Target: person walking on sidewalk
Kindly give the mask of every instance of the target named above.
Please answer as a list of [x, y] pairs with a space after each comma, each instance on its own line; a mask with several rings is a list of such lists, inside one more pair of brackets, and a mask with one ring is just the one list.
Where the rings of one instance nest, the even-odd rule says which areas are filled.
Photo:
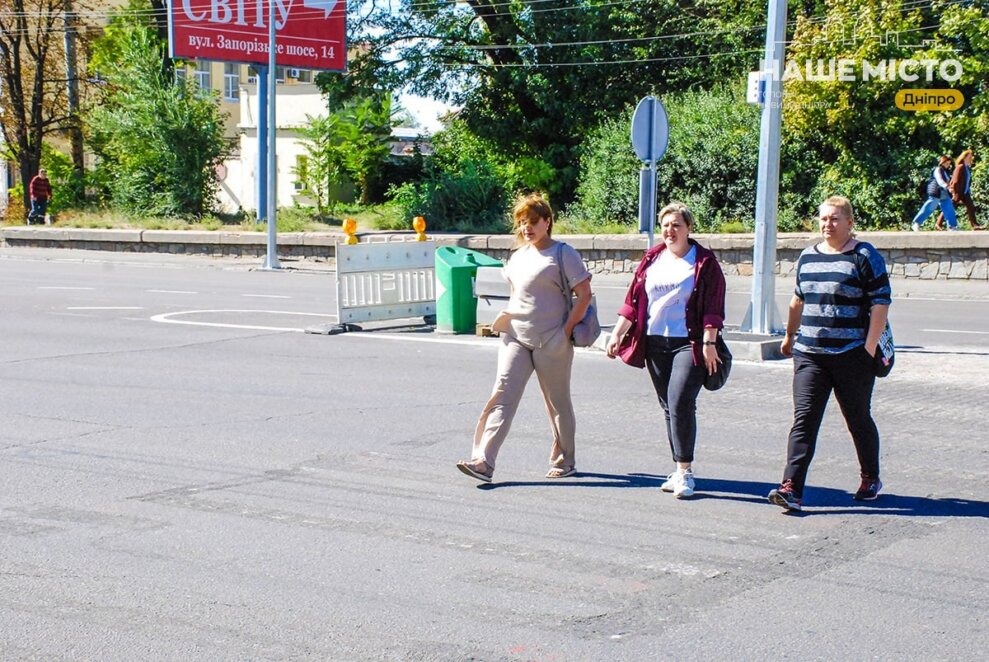
[[[976, 218], [976, 209], [971, 196], [972, 167], [974, 160], [973, 150], [967, 149], [962, 152], [955, 161], [955, 167], [948, 185], [948, 190], [954, 205], [965, 205], [968, 220], [972, 230], [982, 230], [986, 228], [978, 224]], [[940, 213], [935, 225], [938, 229], [943, 228], [944, 216]]]
[[721, 267], [712, 252], [689, 237], [694, 224], [693, 214], [686, 205], [671, 202], [658, 213], [663, 241], [647, 251], [638, 267], [606, 348], [608, 358], [620, 356], [628, 365], [647, 368], [664, 414], [667, 435], [676, 469], [660, 487], [680, 499], [692, 496], [696, 488], [692, 466], [696, 437], [696, 401], [706, 375], [716, 371], [719, 359], [716, 349], [717, 335], [724, 324], [725, 280]]
[[948, 229], [952, 231], [957, 230], [957, 224], [956, 215], [948, 189], [950, 181], [950, 170], [952, 163], [950, 157], [943, 155], [939, 158], [938, 164], [933, 170], [927, 186], [927, 198], [911, 222], [911, 229], [915, 232], [919, 232], [922, 225], [935, 209], [940, 206], [941, 211], [948, 223]]
[[[550, 420], [553, 438], [547, 478], [554, 479], [575, 475], [575, 443], [576, 423], [570, 388], [574, 349], [571, 340], [574, 327], [583, 317], [591, 301], [590, 275], [578, 251], [552, 238], [553, 214], [551, 207], [540, 194], [530, 194], [520, 199], [513, 209], [516, 249], [504, 270], [511, 287], [511, 295], [505, 310], [493, 322], [492, 329], [500, 333], [497, 374], [492, 394], [483, 410], [475, 430], [471, 460], [457, 463], [458, 470], [485, 483], [491, 481], [500, 448], [507, 436], [531, 373], [536, 374]], [[576, 300], [568, 314], [570, 294], [576, 294]]]
[[32, 178], [29, 184], [29, 193], [31, 204], [31, 209], [27, 218], [28, 225], [32, 225], [32, 220], [36, 221], [40, 224], [44, 224], [46, 220], [47, 207], [52, 197], [52, 188], [50, 182], [47, 177], [47, 169], [41, 168], [36, 176]]
[[833, 196], [822, 202], [819, 211], [819, 223], [823, 241], [805, 249], [798, 258], [796, 289], [790, 303], [785, 337], [781, 346], [782, 355], [793, 357], [793, 383], [794, 418], [788, 441], [787, 462], [780, 485], [768, 494], [769, 501], [789, 511], [800, 511], [809, 467], [815, 452], [819, 430], [827, 404], [833, 391], [853, 440], [859, 461], [861, 482], [853, 498], [862, 502], [876, 499], [881, 489], [879, 458], [880, 444], [879, 432], [871, 414], [871, 399], [875, 380], [874, 357], [879, 339], [885, 327], [891, 299], [890, 283], [882, 255], [871, 245], [853, 237], [854, 217], [851, 204], [845, 197]]

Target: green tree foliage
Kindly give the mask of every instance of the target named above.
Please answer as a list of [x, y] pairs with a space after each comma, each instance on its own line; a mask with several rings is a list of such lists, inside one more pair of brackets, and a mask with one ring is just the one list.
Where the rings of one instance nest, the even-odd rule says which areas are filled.
[[[845, 194], [856, 204], [859, 225], [868, 228], [903, 227], [919, 205], [915, 184], [932, 170], [937, 153], [955, 154], [967, 147], [981, 148], [987, 141], [987, 85], [989, 81], [989, 9], [965, 2], [935, 2], [930, 5], [883, 0], [826, 0], [826, 20], [797, 19], [794, 37], [787, 55], [788, 67], [796, 67], [784, 84], [783, 219], [809, 218], [820, 200], [831, 194]], [[918, 81], [863, 79], [863, 62], [958, 59], [963, 65], [964, 77], [956, 83], [940, 80], [934, 67], [935, 80], [927, 81], [922, 67]], [[961, 89], [968, 99], [962, 110], [951, 112], [908, 112], [895, 107], [896, 91], [916, 88]], [[830, 61], [844, 58], [854, 61], [853, 80], [808, 80], [805, 63], [823, 61], [826, 72]]]
[[98, 175], [113, 204], [125, 209], [166, 216], [201, 215], [209, 211], [217, 186], [215, 167], [224, 158], [227, 147], [223, 138], [223, 124], [215, 99], [192, 82], [175, 83], [162, 72], [163, 46], [151, 30], [139, 29], [120, 32], [116, 37], [121, 59], [113, 69], [104, 72], [108, 86], [106, 103], [87, 114], [93, 149], [100, 158]]
[[349, 180], [358, 187], [361, 205], [380, 201], [385, 167], [389, 154], [392, 129], [396, 124], [393, 119], [390, 95], [378, 92], [346, 103], [324, 118], [308, 117], [309, 125], [301, 130], [308, 158], [304, 169], [298, 174], [317, 201], [321, 213], [328, 200], [330, 186]]
[[735, 0], [680, 3], [669, 0], [619, 3], [596, 0], [522, 0], [510, 4], [499, 0], [473, 0], [467, 3], [402, 1], [397, 6], [381, 5], [359, 15], [351, 36], [353, 43], [360, 43], [347, 75], [320, 78], [332, 96], [345, 96], [364, 86], [379, 84], [400, 87], [462, 106], [461, 116], [473, 133], [490, 142], [507, 161], [535, 158], [551, 166], [558, 184], [558, 202], [567, 202], [573, 194], [578, 165], [576, 156], [587, 133], [612, 114], [646, 94], [705, 86], [747, 70], [764, 37], [755, 27], [764, 23], [762, 0]]
[[[756, 172], [758, 163], [759, 110], [746, 104], [738, 85], [735, 89], [720, 86], [708, 91], [684, 92], [663, 100], [670, 118], [670, 139], [668, 149], [658, 168], [658, 197], [660, 206], [675, 199], [685, 203], [695, 212], [700, 231], [716, 231], [726, 223], [751, 225], [754, 214]], [[583, 220], [601, 224], [619, 222], [634, 226], [638, 223], [638, 173], [642, 164], [633, 153], [630, 143], [630, 127], [633, 108], [629, 108], [619, 119], [610, 120], [601, 125], [588, 141], [581, 172], [578, 202], [572, 213]]]
[[[443, 131], [433, 137], [434, 154], [425, 163], [424, 177], [418, 182], [409, 182], [392, 189], [390, 193], [402, 211], [402, 217], [406, 219], [421, 215], [427, 219], [428, 227], [433, 230], [476, 231], [487, 230], [501, 232], [505, 230], [506, 215], [512, 192], [520, 180], [515, 178], [520, 172], [491, 154], [491, 144], [473, 134], [464, 122], [455, 120]], [[533, 180], [540, 180], [539, 175], [534, 175]], [[532, 166], [538, 172], [539, 166]]]
[[[38, 171], [42, 158], [43, 139], [66, 128], [70, 119], [67, 108], [64, 38], [65, 3], [57, 0], [1, 0], [0, 8], [0, 129], [3, 133], [6, 152], [3, 156], [16, 162], [20, 183], [25, 190]], [[23, 204], [25, 211], [31, 207], [28, 197], [24, 195]]]

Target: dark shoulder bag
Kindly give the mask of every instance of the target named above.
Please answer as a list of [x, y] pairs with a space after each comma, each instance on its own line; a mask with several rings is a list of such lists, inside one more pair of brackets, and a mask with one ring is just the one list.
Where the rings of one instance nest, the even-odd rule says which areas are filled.
[[706, 390], [713, 391], [718, 390], [724, 386], [730, 374], [732, 363], [732, 355], [725, 341], [721, 332], [719, 331], [716, 341], [716, 349], [719, 360], [718, 366], [714, 373], [710, 374], [706, 374], [703, 385]]

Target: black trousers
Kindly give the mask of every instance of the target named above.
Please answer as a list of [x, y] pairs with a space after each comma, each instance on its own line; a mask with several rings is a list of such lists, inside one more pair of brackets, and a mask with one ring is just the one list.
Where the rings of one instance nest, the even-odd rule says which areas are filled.
[[788, 442], [788, 459], [783, 479], [793, 481], [794, 491], [798, 498], [802, 495], [809, 467], [815, 452], [819, 430], [830, 396], [833, 391], [852, 437], [860, 465], [861, 478], [879, 478], [879, 433], [871, 414], [871, 401], [875, 378], [872, 368], [873, 360], [862, 346], [840, 354], [807, 354], [793, 352], [794, 370], [793, 382], [794, 420]]
[[688, 463], [693, 461], [696, 436], [696, 400], [703, 384], [706, 368], [694, 365], [690, 342], [686, 337], [680, 338], [650, 335], [646, 337], [646, 365], [665, 416], [667, 433], [674, 461]]

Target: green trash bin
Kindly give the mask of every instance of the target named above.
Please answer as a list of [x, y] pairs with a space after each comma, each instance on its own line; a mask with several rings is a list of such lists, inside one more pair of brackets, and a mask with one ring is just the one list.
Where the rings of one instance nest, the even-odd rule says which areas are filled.
[[474, 285], [477, 268], [481, 266], [501, 267], [503, 262], [476, 251], [454, 246], [440, 246], [435, 253], [436, 301], [436, 331], [461, 334], [462, 333], [475, 333], [477, 300]]

